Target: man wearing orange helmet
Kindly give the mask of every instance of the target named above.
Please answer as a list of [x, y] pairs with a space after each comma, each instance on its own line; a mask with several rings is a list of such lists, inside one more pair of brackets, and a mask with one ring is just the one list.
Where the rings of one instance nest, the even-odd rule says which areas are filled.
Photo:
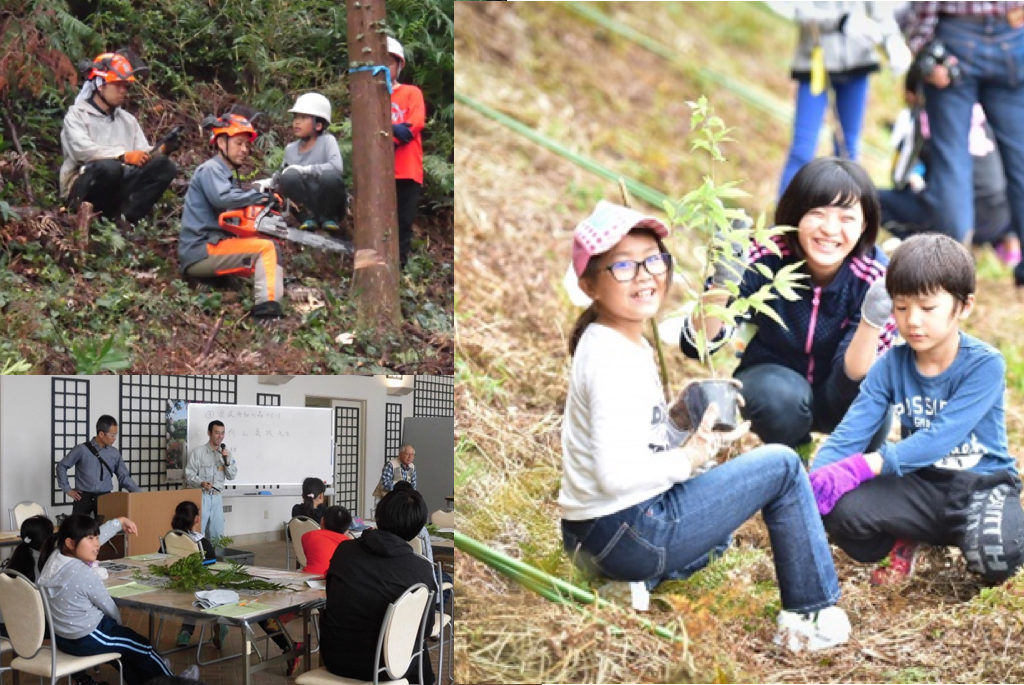
[[180, 270], [185, 275], [198, 278], [243, 274], [254, 278], [254, 305], [250, 313], [254, 318], [265, 319], [283, 316], [280, 300], [283, 294], [283, 271], [278, 262], [276, 244], [270, 239], [251, 237], [234, 237], [219, 226], [219, 215], [226, 210], [267, 203], [270, 196], [255, 189], [243, 189], [239, 184], [236, 172], [250, 154], [251, 146], [258, 134], [247, 117], [229, 111], [219, 117], [207, 117], [202, 127], [210, 132], [210, 144], [215, 147], [216, 154], [197, 168], [186, 192], [178, 249]]
[[423, 182], [423, 159], [422, 134], [425, 124], [425, 107], [422, 91], [414, 85], [399, 83], [397, 78], [405, 64], [404, 50], [400, 42], [388, 35], [387, 48], [390, 58], [390, 72], [392, 84], [391, 107], [392, 128], [395, 151], [396, 196], [398, 213], [400, 261], [403, 269], [407, 261], [412, 239], [412, 227]]
[[178, 172], [175, 163], [165, 154], [151, 154], [151, 148], [141, 127], [135, 117], [122, 108], [130, 83], [148, 68], [140, 63], [134, 65], [124, 53], [102, 53], [89, 64], [86, 80], [75, 102], [64, 117], [61, 139], [65, 159], [60, 171], [60, 192], [70, 210], [75, 211], [81, 202], [88, 201], [107, 218], [115, 220], [122, 216], [133, 224], [147, 215]]

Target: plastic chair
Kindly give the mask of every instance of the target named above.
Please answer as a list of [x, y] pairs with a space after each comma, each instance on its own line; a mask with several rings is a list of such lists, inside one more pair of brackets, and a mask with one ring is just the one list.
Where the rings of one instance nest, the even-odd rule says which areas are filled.
[[175, 557], [187, 557], [198, 552], [202, 554], [203, 550], [201, 544], [190, 537], [185, 531], [177, 530], [171, 530], [161, 538], [161, 547], [164, 552]]
[[[374, 658], [374, 677], [372, 681], [364, 681], [335, 675], [323, 668], [307, 672], [299, 676], [295, 681], [297, 685], [349, 685], [364, 684], [383, 685], [408, 683], [404, 676], [414, 658], [419, 658], [419, 682], [423, 682], [423, 661], [424, 655], [423, 640], [428, 613], [434, 593], [429, 591], [424, 583], [418, 583], [409, 588], [387, 608], [378, 637]], [[381, 673], [387, 676], [387, 680], [380, 680]], [[385, 665], [379, 667], [382, 658]]]
[[[116, 662], [118, 666], [119, 680], [123, 685], [123, 677], [121, 673], [120, 654], [115, 652], [79, 657], [64, 653], [55, 647], [56, 643], [47, 595], [24, 576], [16, 571], [8, 570], [0, 574], [0, 609], [10, 636], [9, 640], [16, 655], [9, 666], [15, 671], [50, 679], [51, 685], [56, 685], [57, 679], [110, 662]], [[43, 646], [43, 641], [48, 638], [51, 646]]]
[[[13, 649], [9, 640], [0, 636], [0, 660], [3, 654]], [[4, 673], [13, 669], [9, 666], [0, 666], [0, 685], [2, 685], [4, 678]]]
[[14, 505], [9, 511], [11, 526], [13, 530], [20, 530], [21, 523], [26, 519], [36, 515], [48, 516], [46, 508], [42, 505], [36, 502], [30, 501], [23, 501]]
[[304, 568], [307, 563], [306, 555], [302, 547], [301, 540], [302, 536], [307, 532], [320, 529], [319, 523], [308, 517], [300, 515], [293, 518], [289, 521], [288, 529], [291, 539], [291, 544], [294, 551], [299, 568]]
[[[454, 677], [452, 672], [454, 643], [452, 629], [450, 628], [454, 612], [450, 607], [448, 612], [445, 611], [444, 592], [453, 589], [453, 584], [443, 580], [442, 567], [441, 562], [436, 562], [433, 569], [435, 578], [435, 584], [438, 589], [435, 596], [435, 618], [431, 633], [428, 637], [432, 640], [437, 640], [438, 654], [438, 672], [437, 676], [439, 680], [444, 672], [444, 646], [447, 638], [449, 649], [449, 675], [448, 679], [450, 683], [454, 683]], [[428, 648], [429, 652], [433, 648]]]
[[431, 516], [431, 523], [438, 528], [455, 529], [455, 515], [454, 511], [450, 511], [436, 510]]

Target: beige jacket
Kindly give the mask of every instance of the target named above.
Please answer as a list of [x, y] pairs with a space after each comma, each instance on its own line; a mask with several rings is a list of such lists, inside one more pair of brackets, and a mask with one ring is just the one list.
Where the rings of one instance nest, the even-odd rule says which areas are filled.
[[102, 113], [88, 101], [72, 106], [65, 116], [60, 138], [65, 159], [60, 171], [60, 193], [62, 198], [66, 199], [84, 164], [95, 160], [116, 158], [128, 151], [139, 149], [149, 150], [150, 146], [142, 129], [134, 116], [119, 107], [114, 110], [113, 116]]

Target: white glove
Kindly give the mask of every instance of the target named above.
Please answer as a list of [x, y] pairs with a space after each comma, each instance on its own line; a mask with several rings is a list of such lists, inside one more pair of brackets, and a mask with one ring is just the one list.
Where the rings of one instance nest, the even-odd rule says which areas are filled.
[[263, 179], [257, 179], [252, 182], [255, 187], [261, 192], [266, 193], [273, 187], [273, 178], [267, 178]]
[[911, 174], [907, 179], [908, 185], [912, 192], [919, 195], [926, 187], [926, 183], [923, 177], [919, 174]]
[[308, 165], [290, 165], [284, 169], [281, 173], [284, 174], [293, 172], [302, 175], [310, 175], [312, 171], [312, 167]]
[[843, 32], [849, 39], [862, 40], [868, 42], [873, 45], [878, 45], [882, 43], [882, 30], [879, 22], [860, 11], [856, 11], [848, 14], [843, 26]]
[[890, 69], [895, 76], [902, 76], [907, 72], [911, 65], [913, 60], [913, 56], [909, 48], [900, 34], [891, 34], [885, 40], [884, 46], [888, 60]]

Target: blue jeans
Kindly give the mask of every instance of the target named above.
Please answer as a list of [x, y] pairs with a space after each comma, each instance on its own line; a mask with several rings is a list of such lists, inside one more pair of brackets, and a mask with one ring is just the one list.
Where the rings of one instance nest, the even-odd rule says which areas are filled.
[[[924, 193], [935, 215], [938, 230], [963, 241], [974, 226], [974, 206], [963, 199], [972, 195], [972, 161], [968, 151], [968, 135], [974, 102], [982, 105], [995, 136], [1005, 169], [1013, 229], [1019, 237], [1024, 229], [1024, 29], [1012, 29], [1004, 19], [992, 18], [978, 22], [941, 15], [935, 35], [959, 61], [963, 75], [961, 82], [941, 89], [925, 84], [926, 105], [931, 131], [931, 160], [929, 166], [929, 184]], [[1014, 271], [1018, 284], [1024, 283], [1024, 262]]]
[[[780, 197], [798, 170], [815, 157], [820, 130], [829, 101], [829, 88], [815, 96], [810, 91], [809, 80], [800, 80], [798, 86], [793, 129], [793, 137], [788, 157], [783, 171], [779, 193]], [[843, 149], [838, 148], [838, 141], [834, 141], [834, 155], [856, 161], [858, 154], [868, 91], [868, 73], [846, 79], [830, 81], [829, 86], [834, 93], [836, 109], [843, 137]]]
[[[859, 391], [859, 382], [848, 379], [841, 364], [834, 366], [828, 378], [816, 387], [812, 387], [804, 376], [785, 366], [765, 363], [748, 367], [736, 372], [735, 377], [743, 383], [742, 393], [745, 404], [741, 414], [751, 422], [751, 430], [766, 443], [779, 443], [793, 447], [811, 441], [810, 431], [830, 433], [840, 422]], [[866, 451], [872, 451], [881, 445], [888, 434], [891, 412], [871, 440]]]
[[201, 499], [201, 529], [206, 537], [212, 544], [216, 544], [219, 538], [224, 537], [224, 524], [222, 494], [203, 491]]
[[587, 521], [562, 521], [563, 544], [576, 563], [616, 580], [647, 581], [650, 588], [660, 580], [689, 575], [707, 563], [711, 554], [727, 545], [733, 531], [760, 510], [769, 530], [783, 607], [791, 611], [811, 612], [835, 604], [840, 594], [832, 557], [807, 476], [796, 453], [781, 445], [762, 446], [673, 487], [654, 498], [612, 514]]

